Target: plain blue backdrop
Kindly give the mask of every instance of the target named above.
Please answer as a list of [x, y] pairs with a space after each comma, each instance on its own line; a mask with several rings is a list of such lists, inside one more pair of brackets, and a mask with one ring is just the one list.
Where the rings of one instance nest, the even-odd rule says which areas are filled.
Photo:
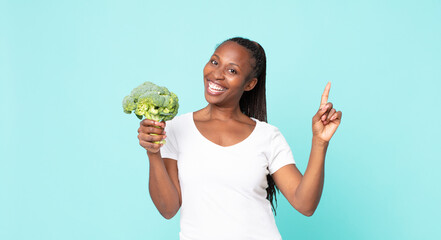
[[0, 8], [0, 240], [37, 239], [178, 239], [179, 213], [171, 220], [164, 219], [155, 208], [148, 193], [148, 157], [136, 138], [139, 121], [135, 116], [123, 113], [121, 103], [124, 96], [144, 81], [152, 81], [177, 93], [180, 99], [180, 114], [200, 109], [206, 105], [203, 93], [202, 70], [217, 44], [230, 37], [241, 36], [257, 41], [267, 50], [267, 90], [269, 123], [278, 127], [289, 142], [299, 169], [303, 172], [307, 165], [312, 138], [311, 119], [319, 107], [320, 98], [327, 81], [332, 82], [329, 100], [343, 114], [342, 123], [331, 141], [326, 159], [324, 192], [316, 213], [309, 218], [298, 213], [280, 193], [276, 221], [283, 239], [439, 239], [441, 235], [440, 145], [441, 31], [441, 2], [436, 0], [409, 1], [177, 1], [1, 1]]

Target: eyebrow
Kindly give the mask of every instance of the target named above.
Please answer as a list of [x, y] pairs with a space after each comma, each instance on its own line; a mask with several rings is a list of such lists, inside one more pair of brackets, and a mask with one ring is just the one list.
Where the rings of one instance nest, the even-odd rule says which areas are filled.
[[[241, 67], [237, 64], [233, 63], [228, 63], [234, 65], [235, 65], [240, 68]], [[212, 54], [218, 58], [220, 58], [218, 55], [214, 54]]]

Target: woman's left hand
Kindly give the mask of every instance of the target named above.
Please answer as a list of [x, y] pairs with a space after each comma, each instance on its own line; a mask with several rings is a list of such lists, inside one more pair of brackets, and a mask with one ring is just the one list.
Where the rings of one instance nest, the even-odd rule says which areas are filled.
[[330, 81], [326, 86], [321, 99], [320, 108], [317, 112], [312, 119], [313, 138], [320, 140], [324, 142], [329, 142], [331, 138], [337, 129], [341, 121], [342, 115], [342, 111], [337, 111], [333, 108], [333, 104], [331, 102], [327, 102], [331, 85]]

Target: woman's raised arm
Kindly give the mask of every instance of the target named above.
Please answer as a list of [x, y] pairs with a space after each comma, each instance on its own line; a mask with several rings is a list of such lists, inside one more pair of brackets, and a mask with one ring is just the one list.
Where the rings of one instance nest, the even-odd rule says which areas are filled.
[[324, 183], [324, 162], [327, 149], [329, 142], [339, 125], [342, 117], [342, 112], [334, 110], [332, 103], [327, 103], [330, 87], [330, 83], [328, 83], [322, 96], [320, 108], [314, 116], [312, 120], [313, 137], [311, 151], [309, 161], [304, 175], [302, 175], [295, 165], [291, 164], [283, 167], [276, 171], [272, 176], [277, 186], [293, 207], [306, 216], [310, 216], [315, 212], [320, 200]]
[[[147, 150], [147, 154], [149, 158], [150, 167], [149, 168], [149, 192], [153, 202], [160, 213], [164, 218], [169, 219], [176, 215], [181, 205], [181, 195], [179, 186], [176, 160], [168, 159], [163, 159], [161, 156], [160, 149], [161, 145], [153, 142], [165, 139], [165, 134], [164, 130], [165, 126], [164, 122], [159, 123], [154, 121], [145, 119], [146, 120], [141, 121], [138, 138], [141, 146]], [[150, 135], [152, 134], [158, 134], [156, 135]]]

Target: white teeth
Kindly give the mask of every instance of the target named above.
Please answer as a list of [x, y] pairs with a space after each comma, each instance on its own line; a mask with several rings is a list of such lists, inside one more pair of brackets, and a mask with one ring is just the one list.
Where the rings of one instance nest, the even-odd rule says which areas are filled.
[[217, 84], [210, 82], [208, 82], [209, 86], [209, 88], [215, 90], [220, 91], [224, 91], [227, 89], [225, 88], [224, 88]]

